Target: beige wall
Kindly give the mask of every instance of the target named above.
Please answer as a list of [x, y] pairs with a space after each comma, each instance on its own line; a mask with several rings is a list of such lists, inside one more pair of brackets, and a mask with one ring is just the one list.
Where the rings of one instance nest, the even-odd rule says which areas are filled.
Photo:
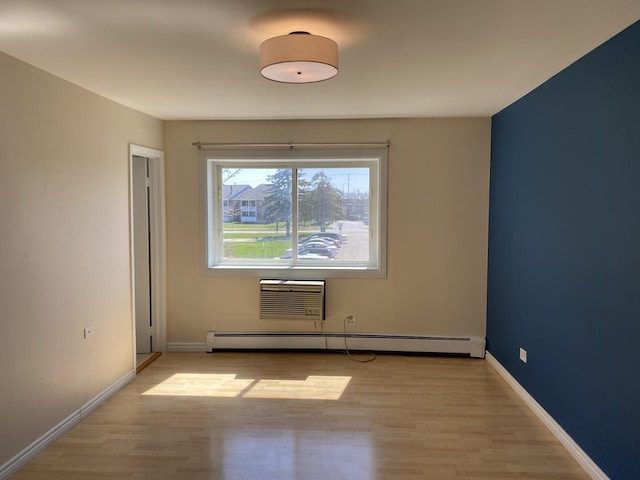
[[[390, 140], [388, 187], [388, 274], [386, 279], [332, 279], [328, 280], [326, 331], [340, 331], [345, 313], [358, 314], [358, 332], [485, 336], [485, 315], [490, 119], [426, 119], [222, 122], [180, 121], [162, 122], [104, 99], [0, 53], [0, 290], [0, 427], [0, 466], [133, 368], [129, 236], [128, 145], [134, 143], [160, 149], [165, 145], [167, 188], [168, 336], [169, 343], [203, 343], [208, 330], [258, 331], [275, 330], [312, 330], [307, 322], [267, 322], [258, 320], [257, 277], [202, 277], [199, 264], [198, 150], [190, 144], [195, 141], [240, 142], [364, 142]], [[95, 336], [83, 340], [83, 329], [92, 324]]]
[[[129, 243], [128, 146], [130, 142], [157, 148], [162, 148], [162, 122], [104, 99], [0, 53], [0, 283], [0, 466], [132, 369], [133, 362]], [[83, 328], [90, 325], [96, 330], [94, 336], [84, 341]]]
[[191, 142], [365, 142], [390, 140], [388, 183], [388, 274], [386, 279], [329, 279], [327, 285], [327, 312], [326, 331], [341, 331], [344, 315], [356, 312], [359, 332], [440, 335], [485, 335], [488, 204], [490, 144], [490, 118], [456, 119], [411, 119], [288, 121], [187, 121], [164, 122], [167, 188], [168, 304], [168, 343], [203, 343], [208, 330], [229, 331], [308, 331], [314, 328], [312, 323], [264, 321], [258, 319], [257, 278], [237, 277], [203, 277], [199, 267], [199, 234], [198, 151]]

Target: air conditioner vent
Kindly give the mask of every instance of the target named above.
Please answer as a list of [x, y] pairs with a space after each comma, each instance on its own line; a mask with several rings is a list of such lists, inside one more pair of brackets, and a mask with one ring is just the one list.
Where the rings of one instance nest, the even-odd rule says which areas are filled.
[[260, 281], [260, 319], [319, 320], [324, 320], [325, 288], [325, 282], [320, 280], [316, 281], [273, 280], [264, 279]]

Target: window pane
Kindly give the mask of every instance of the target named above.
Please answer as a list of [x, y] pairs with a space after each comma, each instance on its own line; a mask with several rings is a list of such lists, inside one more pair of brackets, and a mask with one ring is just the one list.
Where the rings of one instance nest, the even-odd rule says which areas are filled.
[[207, 269], [213, 274], [223, 273], [269, 275], [273, 272], [274, 278], [307, 276], [317, 269], [319, 275], [335, 277], [344, 276], [365, 277], [384, 276], [386, 266], [384, 234], [386, 225], [386, 188], [382, 181], [386, 175], [386, 151], [344, 152], [334, 155], [329, 152], [312, 151], [296, 152], [225, 152], [204, 154], [201, 172], [207, 174], [206, 205], [206, 223], [202, 227], [207, 249]]
[[[300, 247], [304, 247], [305, 251], [315, 255], [320, 255], [337, 262], [356, 262], [369, 261], [370, 252], [368, 223], [370, 170], [366, 168], [306, 168], [297, 170], [298, 194], [298, 238]], [[307, 259], [316, 259], [311, 254]]]
[[279, 258], [292, 248], [291, 226], [292, 222], [291, 211], [291, 187], [292, 169], [284, 169], [244, 168], [238, 169], [221, 168], [223, 205], [225, 205], [223, 213], [223, 260], [246, 261], [272, 261]]

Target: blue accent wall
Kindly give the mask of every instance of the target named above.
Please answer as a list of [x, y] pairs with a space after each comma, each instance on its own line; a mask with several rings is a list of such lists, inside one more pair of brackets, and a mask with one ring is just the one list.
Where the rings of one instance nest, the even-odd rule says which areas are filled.
[[[640, 21], [631, 26], [493, 117], [490, 206], [487, 332], [487, 349], [612, 479], [640, 479]], [[519, 361], [519, 347], [528, 350], [528, 364]]]

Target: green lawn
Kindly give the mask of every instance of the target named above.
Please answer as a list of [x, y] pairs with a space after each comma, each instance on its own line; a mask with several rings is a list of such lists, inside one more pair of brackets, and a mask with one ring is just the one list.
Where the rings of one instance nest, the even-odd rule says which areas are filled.
[[247, 239], [270, 238], [278, 238], [284, 236], [282, 233], [277, 234], [274, 232], [262, 232], [258, 233], [254, 232], [248, 233], [230, 233], [225, 229], [224, 236], [224, 240], [233, 239]]
[[[232, 231], [236, 230], [241, 231], [245, 230], [258, 231], [271, 231], [275, 232], [276, 227], [275, 223], [266, 224], [256, 223], [246, 223], [228, 222], [224, 222], [224, 231]], [[280, 224], [280, 229], [281, 231], [285, 230], [284, 224]]]
[[[286, 250], [291, 248], [291, 240], [276, 240], [285, 236], [286, 230], [285, 226], [281, 223], [277, 234], [275, 223], [267, 224], [247, 224], [228, 222], [224, 225], [225, 256], [235, 258], [266, 258], [270, 259], [278, 257], [284, 254]], [[312, 227], [308, 230], [299, 230], [299, 237], [303, 238], [318, 231], [317, 228]], [[243, 241], [232, 241], [234, 240], [245, 240]], [[269, 239], [264, 241], [261, 239]]]
[[[276, 224], [274, 223], [265, 224], [255, 223], [246, 223], [224, 222], [224, 232], [236, 232], [240, 233], [244, 231], [259, 232], [261, 233], [254, 236], [265, 236], [269, 232], [276, 236]], [[299, 233], [313, 233], [319, 231], [318, 226], [314, 227], [305, 225], [299, 227]], [[278, 233], [282, 235], [286, 232], [285, 224], [280, 222]], [[330, 231], [334, 228], [327, 226], [325, 231]]]
[[225, 256], [236, 258], [266, 258], [271, 259], [283, 255], [287, 249], [291, 248], [291, 242], [284, 240], [278, 240], [274, 241], [235, 242], [225, 243]]

